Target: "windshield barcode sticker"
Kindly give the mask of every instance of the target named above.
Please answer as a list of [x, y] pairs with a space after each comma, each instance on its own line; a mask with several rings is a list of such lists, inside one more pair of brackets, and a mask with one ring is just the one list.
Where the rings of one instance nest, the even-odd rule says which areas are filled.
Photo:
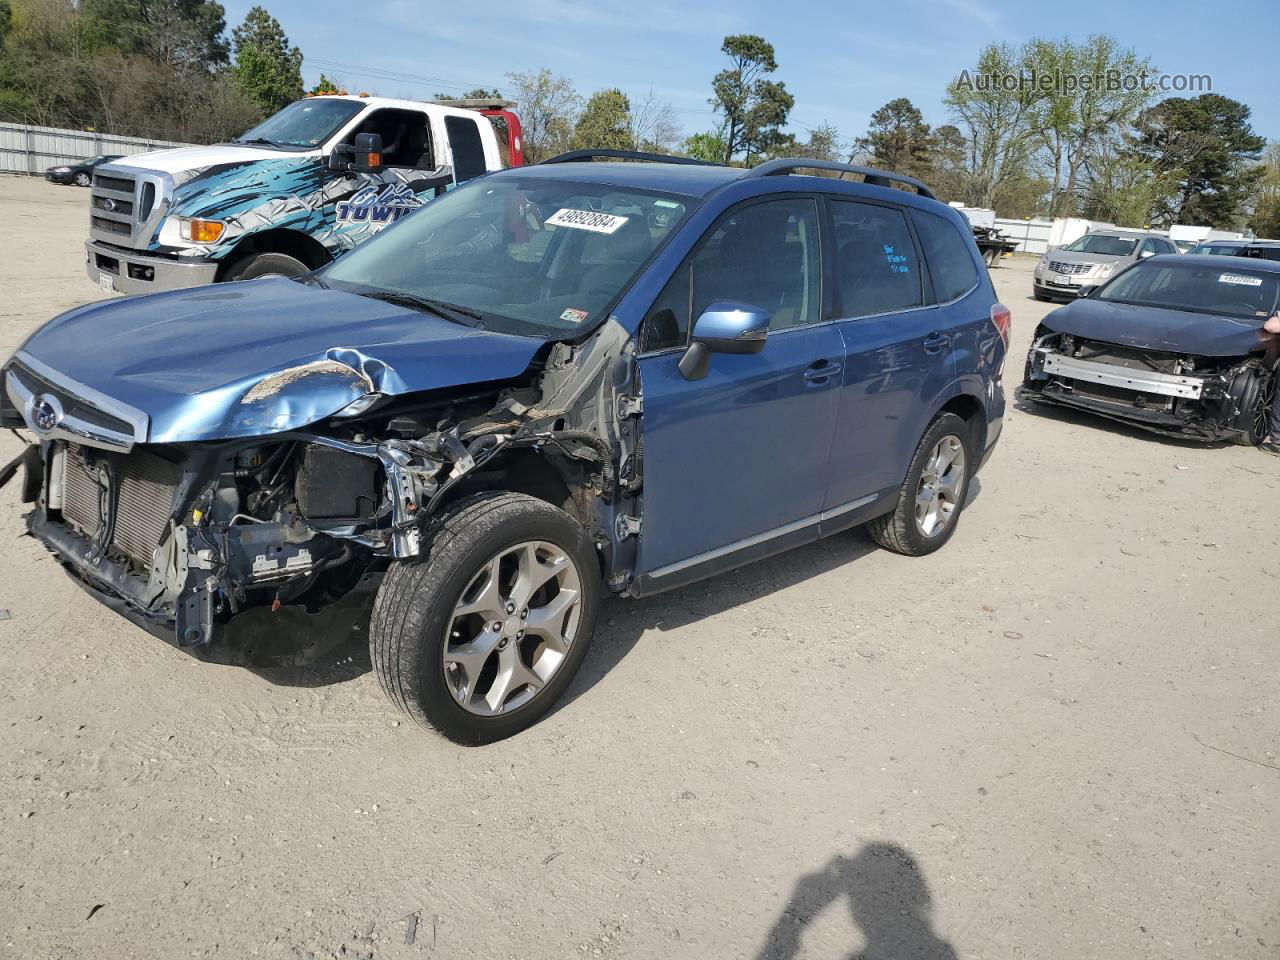
[[612, 234], [628, 221], [628, 217], [567, 208], [559, 210], [545, 221], [547, 225], [586, 230], [606, 234]]
[[1254, 287], [1262, 286], [1262, 278], [1240, 275], [1230, 274], [1224, 273], [1219, 276], [1218, 282], [1236, 285], [1242, 285]]

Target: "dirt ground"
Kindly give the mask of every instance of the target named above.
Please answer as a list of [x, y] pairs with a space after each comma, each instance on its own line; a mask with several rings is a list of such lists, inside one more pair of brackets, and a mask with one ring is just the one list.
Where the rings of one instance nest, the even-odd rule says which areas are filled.
[[[913, 561], [879, 550], [857, 531], [653, 600], [608, 602], [590, 655], [566, 702], [535, 729], [495, 746], [465, 750], [402, 721], [383, 698], [359, 646], [311, 670], [255, 672], [200, 664], [109, 612], [77, 588], [23, 531], [15, 489], [0, 493], [0, 831], [0, 960], [211, 957], [680, 958], [949, 958], [1041, 958], [1274, 958], [1280, 955], [1280, 693], [1276, 672], [1279, 461], [1247, 448], [1186, 446], [1079, 416], [1009, 410], [1004, 436], [953, 541], [937, 555]], [[0, 180], [0, 358], [53, 313], [99, 295], [82, 273], [87, 192], [9, 176]], [[1009, 392], [1034, 327], [1050, 306], [1030, 299], [1030, 259], [1018, 258], [993, 271], [999, 293], [1015, 314]], [[17, 440], [3, 436], [0, 460], [17, 454]]]

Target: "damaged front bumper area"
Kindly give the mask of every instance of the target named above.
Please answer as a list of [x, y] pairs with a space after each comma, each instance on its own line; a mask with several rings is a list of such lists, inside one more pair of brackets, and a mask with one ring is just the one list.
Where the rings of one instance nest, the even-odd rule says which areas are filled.
[[[33, 375], [19, 363], [6, 369], [5, 423], [27, 429], [39, 439], [5, 469], [4, 482], [20, 474], [29, 530], [91, 594], [138, 625], [205, 660], [258, 667], [306, 664], [366, 628], [369, 608], [385, 571], [393, 561], [429, 557], [431, 532], [448, 504], [495, 489], [514, 489], [540, 496], [572, 513], [595, 543], [613, 590], [625, 590], [634, 567], [636, 541], [618, 520], [634, 512], [641, 480], [637, 420], [620, 409], [619, 396], [634, 389], [625, 331], [612, 323], [584, 345], [554, 344], [536, 369], [518, 381], [462, 387], [398, 397], [367, 390], [358, 401], [303, 428], [199, 442], [148, 443], [148, 422], [128, 423], [119, 409], [102, 425], [103, 411], [49, 371], [36, 392], [23, 385]], [[240, 404], [249, 416], [305, 381], [287, 376], [254, 384]], [[42, 418], [41, 403], [54, 403], [62, 417]]]
[[1258, 429], [1258, 418], [1265, 415], [1273, 380], [1260, 356], [1231, 358], [1203, 357], [1129, 347], [1046, 332], [1037, 338], [1028, 355], [1025, 378], [1016, 395], [1025, 402], [1072, 407], [1131, 424], [1166, 436], [1210, 442], [1246, 439]]

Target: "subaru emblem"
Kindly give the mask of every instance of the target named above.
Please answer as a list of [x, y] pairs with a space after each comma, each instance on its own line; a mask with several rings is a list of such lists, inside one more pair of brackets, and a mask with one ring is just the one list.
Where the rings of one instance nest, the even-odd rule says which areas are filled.
[[57, 398], [48, 394], [42, 394], [34, 399], [30, 408], [30, 419], [32, 428], [39, 433], [48, 433], [55, 429], [63, 418], [63, 410]]

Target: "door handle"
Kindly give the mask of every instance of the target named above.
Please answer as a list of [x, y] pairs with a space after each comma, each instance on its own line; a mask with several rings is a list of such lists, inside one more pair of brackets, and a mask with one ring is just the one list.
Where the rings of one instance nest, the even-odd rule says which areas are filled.
[[808, 383], [818, 385], [826, 382], [840, 373], [842, 366], [839, 362], [824, 358], [813, 362], [805, 371], [803, 376]]
[[923, 340], [923, 346], [926, 353], [933, 354], [941, 352], [950, 342], [950, 337], [938, 332], [932, 332]]

